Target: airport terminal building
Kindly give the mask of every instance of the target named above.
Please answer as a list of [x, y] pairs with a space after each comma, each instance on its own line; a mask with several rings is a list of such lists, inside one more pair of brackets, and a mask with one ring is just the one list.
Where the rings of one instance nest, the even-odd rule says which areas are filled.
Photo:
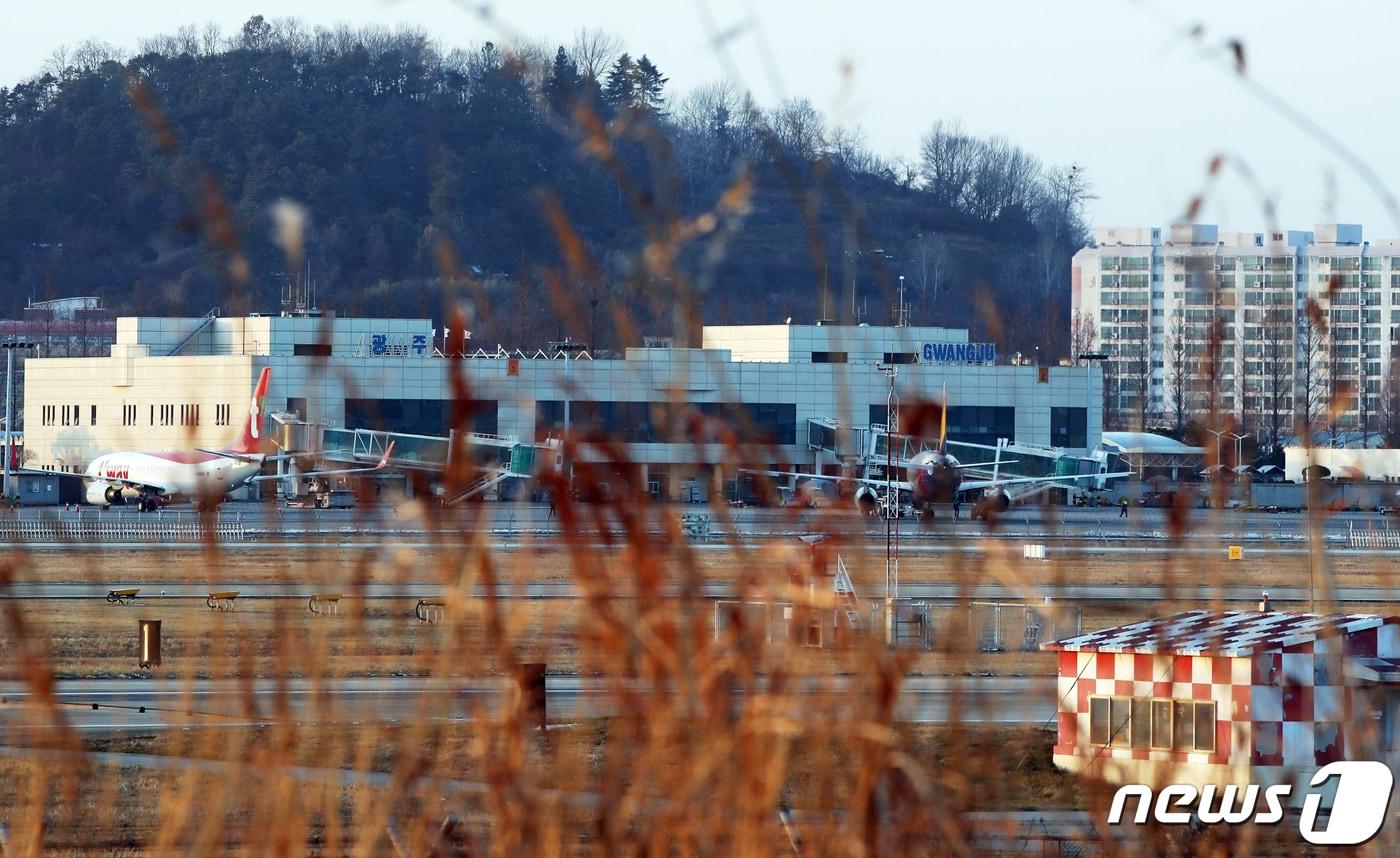
[[619, 439], [653, 491], [671, 497], [707, 490], [723, 455], [714, 439], [694, 437], [695, 414], [722, 419], [777, 465], [829, 473], [841, 463], [813, 437], [820, 426], [859, 427], [886, 423], [890, 381], [880, 365], [896, 367], [895, 383], [902, 406], [949, 394], [949, 438], [992, 444], [1000, 438], [1080, 452], [1099, 444], [1102, 379], [1098, 367], [998, 365], [993, 344], [969, 342], [968, 331], [958, 329], [824, 324], [704, 327], [701, 348], [675, 348], [657, 341], [606, 358], [568, 347], [549, 353], [470, 348], [446, 357], [446, 339], [430, 320], [291, 316], [120, 319], [109, 357], [30, 359], [26, 365], [24, 422], [28, 467], [79, 472], [97, 455], [117, 450], [215, 448], [225, 444], [243, 421], [253, 383], [264, 366], [273, 369], [266, 411], [285, 410], [326, 426], [446, 437], [453, 423], [454, 384], [460, 384], [470, 405], [470, 430], [531, 442], [560, 437], [565, 432], [595, 429]]

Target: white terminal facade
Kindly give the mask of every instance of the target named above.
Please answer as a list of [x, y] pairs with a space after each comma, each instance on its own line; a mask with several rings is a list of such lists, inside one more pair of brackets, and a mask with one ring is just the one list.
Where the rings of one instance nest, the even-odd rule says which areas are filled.
[[[1091, 244], [1073, 257], [1071, 341], [1075, 350], [1108, 354], [1108, 421], [1122, 428], [1150, 428], [1173, 425], [1182, 410], [1187, 419], [1215, 408], [1237, 416], [1246, 430], [1261, 430], [1267, 439], [1277, 419], [1286, 438], [1306, 403], [1315, 428], [1334, 387], [1355, 390], [1337, 424], [1346, 430], [1377, 429], [1400, 318], [1400, 241], [1364, 241], [1359, 224], [1317, 224], [1313, 231], [1222, 232], [1214, 225], [1191, 224], [1162, 229], [1156, 227], [1095, 229]], [[1217, 319], [1222, 324], [1218, 365], [1210, 366], [1211, 330]], [[1309, 322], [1308, 299], [1316, 301], [1327, 325]]]
[[591, 359], [585, 354], [477, 350], [463, 358], [442, 357], [443, 337], [430, 320], [276, 316], [243, 318], [120, 318], [110, 357], [28, 359], [25, 380], [26, 459], [30, 467], [79, 472], [96, 456], [113, 451], [220, 447], [243, 421], [253, 383], [264, 366], [273, 369], [266, 410], [286, 410], [329, 426], [448, 436], [453, 420], [453, 373], [460, 368], [470, 394], [472, 431], [538, 441], [564, 434], [566, 402], [572, 431], [593, 429], [622, 440], [628, 457], [652, 489], [673, 497], [699, 482], [707, 494], [712, 480], [733, 478], [714, 467], [726, 458], [715, 438], [694, 438], [695, 414], [722, 419], [768, 458], [764, 465], [837, 473], [836, 457], [809, 444], [809, 420], [835, 421], [843, 427], [885, 423], [890, 380], [876, 366], [893, 363], [901, 406], [949, 393], [949, 437], [993, 444], [1000, 438], [1081, 452], [1099, 443], [1103, 383], [1098, 368], [997, 365], [991, 344], [970, 343], [964, 329], [797, 324], [703, 328], [702, 348], [628, 348], [623, 358]]

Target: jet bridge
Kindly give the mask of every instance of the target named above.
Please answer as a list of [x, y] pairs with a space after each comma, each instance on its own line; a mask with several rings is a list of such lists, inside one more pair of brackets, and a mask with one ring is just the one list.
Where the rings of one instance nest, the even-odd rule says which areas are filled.
[[908, 461], [921, 452], [932, 451], [936, 446], [933, 442], [899, 434], [891, 435], [886, 424], [874, 424], [867, 426], [845, 426], [830, 418], [808, 418], [808, 449], [830, 454], [842, 465], [861, 471], [871, 467], [883, 467], [887, 459], [887, 445], [893, 444], [893, 457], [896, 462]]
[[[284, 452], [305, 453], [329, 462], [353, 465], [374, 465], [388, 454], [386, 466], [399, 471], [414, 470], [436, 473], [445, 473], [452, 462], [455, 434], [444, 437], [358, 428], [340, 428], [302, 421], [287, 415], [275, 415], [280, 426], [276, 438]], [[462, 433], [460, 448], [482, 475], [454, 497], [447, 500], [449, 504], [469, 499], [498, 486], [509, 478], [529, 478], [535, 474], [538, 466], [552, 467], [558, 464], [557, 441], [535, 444], [523, 443], [512, 437], [484, 433]], [[548, 451], [542, 461], [540, 451]]]

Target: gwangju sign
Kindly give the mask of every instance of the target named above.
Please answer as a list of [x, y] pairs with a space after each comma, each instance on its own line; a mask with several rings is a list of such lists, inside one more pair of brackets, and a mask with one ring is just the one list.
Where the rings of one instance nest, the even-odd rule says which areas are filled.
[[996, 352], [994, 343], [945, 343], [927, 342], [922, 345], [921, 358], [923, 363], [953, 364], [957, 363], [990, 364], [995, 362]]

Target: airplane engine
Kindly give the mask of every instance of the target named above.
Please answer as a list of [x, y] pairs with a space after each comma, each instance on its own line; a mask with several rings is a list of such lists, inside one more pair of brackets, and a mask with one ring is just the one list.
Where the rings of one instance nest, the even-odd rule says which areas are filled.
[[85, 490], [85, 499], [88, 504], [99, 506], [120, 505], [124, 503], [124, 497], [122, 491], [119, 487], [104, 483], [96, 482], [88, 485]]
[[977, 499], [973, 507], [973, 519], [986, 519], [990, 516], [1006, 512], [1010, 506], [1010, 499], [1004, 491], [995, 490]]
[[862, 485], [856, 489], [853, 498], [859, 511], [865, 515], [874, 515], [878, 508], [878, 496], [874, 488], [867, 485]]

